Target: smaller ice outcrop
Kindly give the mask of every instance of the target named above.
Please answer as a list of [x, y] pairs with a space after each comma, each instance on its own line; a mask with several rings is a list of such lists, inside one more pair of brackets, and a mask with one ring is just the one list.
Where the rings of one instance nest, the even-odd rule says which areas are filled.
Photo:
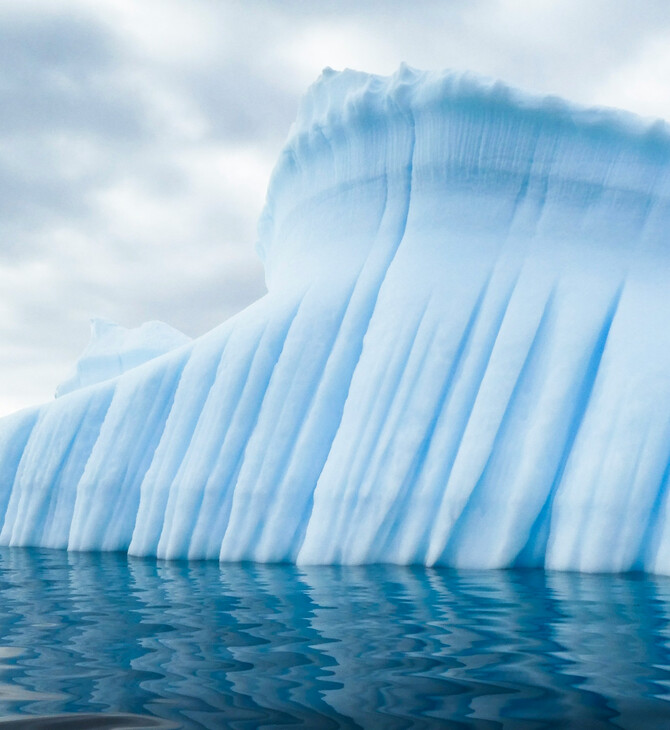
[[75, 390], [115, 377], [152, 359], [183, 345], [190, 341], [189, 337], [165, 323], [158, 321], [147, 322], [136, 328], [129, 329], [103, 318], [92, 318], [91, 323], [91, 338], [86, 348], [75, 365], [73, 374], [58, 386], [55, 394], [57, 398]]

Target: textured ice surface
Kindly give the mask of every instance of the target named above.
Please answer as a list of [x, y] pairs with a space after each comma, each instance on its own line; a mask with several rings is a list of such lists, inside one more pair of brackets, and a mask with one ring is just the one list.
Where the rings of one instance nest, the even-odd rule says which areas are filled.
[[189, 342], [189, 338], [179, 331], [164, 323], [156, 321], [148, 322], [134, 329], [128, 329], [112, 322], [101, 318], [93, 318], [91, 322], [91, 339], [82, 355], [75, 365], [73, 374], [56, 388], [56, 398], [74, 390], [115, 377], [151, 359]]
[[393, 78], [327, 71], [308, 92], [271, 180], [257, 246], [266, 266], [268, 295], [208, 334], [125, 373], [0, 421], [0, 543], [114, 550], [157, 556], [317, 563], [382, 561], [480, 567], [539, 565], [561, 569], [670, 572], [670, 288], [670, 137], [665, 124], [646, 122], [624, 112], [578, 109], [558, 99], [532, 97], [468, 75], [419, 73], [403, 67]]

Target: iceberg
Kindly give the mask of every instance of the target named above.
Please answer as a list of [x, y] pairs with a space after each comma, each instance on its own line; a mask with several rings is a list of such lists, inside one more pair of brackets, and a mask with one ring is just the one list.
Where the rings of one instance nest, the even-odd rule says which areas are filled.
[[554, 97], [538, 97], [469, 74], [419, 72], [404, 66], [391, 77], [327, 69], [307, 93], [270, 181], [257, 244], [266, 272], [268, 295], [202, 337], [184, 342], [172, 337], [128, 369], [113, 354], [118, 344], [101, 345], [101, 357], [82, 359], [77, 382], [69, 381], [54, 402], [0, 419], [0, 544], [111, 551], [171, 558], [359, 564], [377, 562], [483, 568], [528, 566], [587, 571], [670, 571], [670, 133], [664, 122], [646, 121], [622, 111], [579, 108]]

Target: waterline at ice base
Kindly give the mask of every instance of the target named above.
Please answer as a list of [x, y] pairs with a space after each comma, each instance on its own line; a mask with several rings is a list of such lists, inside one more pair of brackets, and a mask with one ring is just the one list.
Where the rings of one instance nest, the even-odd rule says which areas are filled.
[[92, 343], [55, 401], [0, 420], [0, 544], [82, 550], [113, 550], [161, 557], [317, 564], [382, 562], [480, 568], [531, 566], [580, 571], [670, 571], [670, 132], [666, 125], [617, 111], [577, 108], [556, 98], [531, 96], [468, 74], [419, 72], [403, 67], [391, 78], [327, 70], [307, 93], [271, 180], [259, 231], [258, 251], [265, 265], [268, 295], [199, 339], [189, 340], [157, 322], [137, 332], [97, 322]]

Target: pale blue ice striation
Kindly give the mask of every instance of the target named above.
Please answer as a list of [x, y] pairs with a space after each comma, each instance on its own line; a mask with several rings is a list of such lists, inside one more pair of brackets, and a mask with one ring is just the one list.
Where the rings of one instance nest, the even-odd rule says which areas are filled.
[[[166, 352], [130, 369], [102, 372], [52, 403], [0, 420], [0, 543], [86, 550], [120, 550], [168, 558], [344, 563], [392, 562], [467, 567], [543, 566], [553, 569], [670, 572], [670, 134], [665, 123], [645, 121], [624, 112], [576, 108], [554, 97], [533, 97], [467, 74], [419, 73], [404, 66], [391, 78], [327, 70], [307, 94], [273, 175], [259, 229], [258, 250], [264, 262], [269, 294], [206, 335], [189, 342], [167, 337]], [[147, 354], [152, 336], [136, 345]]]

